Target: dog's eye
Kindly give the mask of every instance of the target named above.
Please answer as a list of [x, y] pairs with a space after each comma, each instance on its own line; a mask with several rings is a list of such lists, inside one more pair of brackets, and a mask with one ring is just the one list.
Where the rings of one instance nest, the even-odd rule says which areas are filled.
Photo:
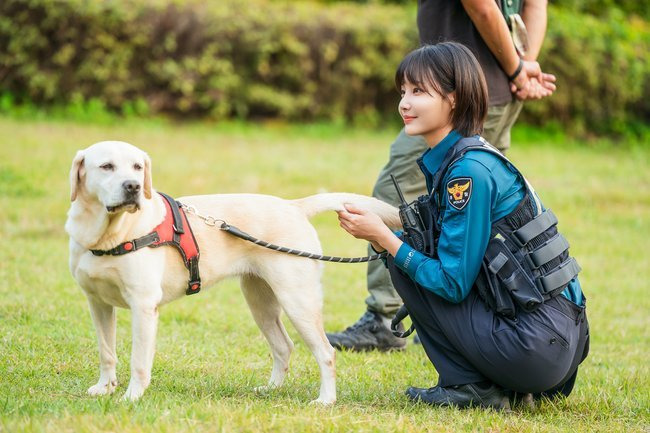
[[137, 171], [141, 171], [142, 169], [142, 165], [141, 165], [137, 163], [133, 165], [133, 168]]
[[107, 171], [113, 171], [115, 167], [114, 166], [112, 163], [106, 163], [100, 166], [100, 168]]

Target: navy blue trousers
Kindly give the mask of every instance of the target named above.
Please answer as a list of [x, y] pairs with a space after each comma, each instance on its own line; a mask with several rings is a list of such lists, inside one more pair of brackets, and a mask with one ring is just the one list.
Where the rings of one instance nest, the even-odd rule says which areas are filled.
[[443, 387], [484, 381], [488, 380], [506, 389], [517, 392], [551, 395], [559, 393], [567, 395], [571, 392], [577, 373], [578, 365], [586, 358], [589, 348], [589, 328], [584, 306], [578, 306], [561, 295], [547, 301], [532, 313], [520, 312], [515, 320], [511, 320], [498, 315], [488, 309], [475, 289], [460, 303], [453, 304], [416, 284], [394, 264], [393, 258], [388, 255], [387, 264], [395, 288], [404, 302], [427, 355], [440, 375], [438, 385]]

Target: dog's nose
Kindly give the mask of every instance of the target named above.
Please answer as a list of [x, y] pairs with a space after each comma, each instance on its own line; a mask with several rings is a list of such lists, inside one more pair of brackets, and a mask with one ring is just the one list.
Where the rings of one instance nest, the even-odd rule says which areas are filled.
[[125, 191], [129, 194], [133, 195], [137, 194], [140, 190], [141, 186], [140, 185], [137, 181], [129, 180], [125, 181], [124, 181], [122, 185]]

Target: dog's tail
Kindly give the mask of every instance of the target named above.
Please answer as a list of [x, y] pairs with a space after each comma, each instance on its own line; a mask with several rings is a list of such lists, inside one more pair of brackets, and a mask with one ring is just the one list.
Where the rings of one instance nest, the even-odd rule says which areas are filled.
[[351, 204], [361, 209], [373, 212], [378, 215], [387, 226], [394, 229], [401, 228], [401, 224], [398, 209], [384, 202], [372, 197], [350, 193], [323, 193], [291, 201], [291, 203], [301, 209], [304, 214], [309, 217], [328, 210], [339, 211], [345, 210], [344, 205]]

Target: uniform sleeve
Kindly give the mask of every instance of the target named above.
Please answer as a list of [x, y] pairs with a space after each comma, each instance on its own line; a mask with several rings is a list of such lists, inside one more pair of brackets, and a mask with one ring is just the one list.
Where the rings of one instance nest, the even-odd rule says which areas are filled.
[[474, 160], [464, 159], [452, 167], [442, 184], [443, 214], [440, 239], [438, 245], [438, 259], [432, 259], [417, 251], [407, 244], [402, 244], [395, 257], [395, 264], [406, 272], [418, 284], [450, 302], [459, 303], [468, 295], [478, 274], [490, 235], [492, 207], [496, 200], [497, 188], [489, 170], [480, 163]]

